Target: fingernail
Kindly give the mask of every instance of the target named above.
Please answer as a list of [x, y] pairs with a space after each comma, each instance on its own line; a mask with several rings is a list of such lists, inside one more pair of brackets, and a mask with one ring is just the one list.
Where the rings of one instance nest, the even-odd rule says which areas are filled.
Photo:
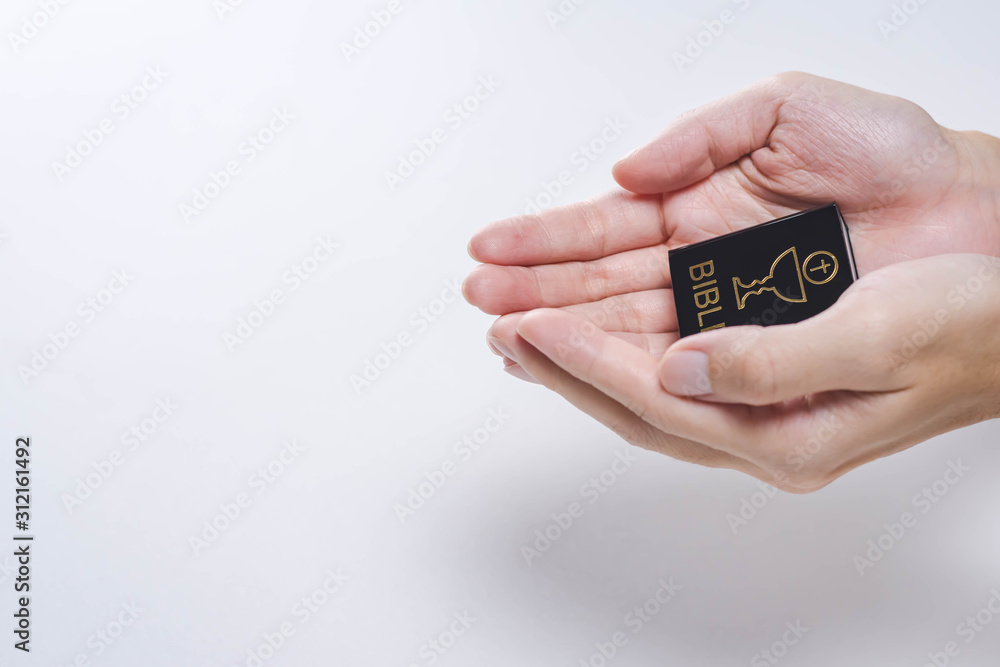
[[490, 336], [487, 340], [488, 344], [494, 352], [500, 356], [504, 356], [516, 361], [516, 358], [507, 346], [497, 337]]
[[704, 396], [712, 393], [711, 384], [708, 373], [709, 355], [699, 351], [685, 351], [668, 354], [661, 368], [660, 377], [663, 388], [671, 394], [682, 396]]
[[643, 147], [641, 146], [634, 149], [617, 161], [613, 166], [613, 168], [617, 168], [617, 167], [631, 158]]
[[530, 383], [541, 384], [519, 365], [512, 365], [504, 368], [505, 372], [516, 378]]

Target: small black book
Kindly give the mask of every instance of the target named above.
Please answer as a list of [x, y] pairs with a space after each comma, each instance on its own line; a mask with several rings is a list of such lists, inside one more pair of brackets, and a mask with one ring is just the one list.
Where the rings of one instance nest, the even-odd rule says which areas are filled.
[[858, 278], [847, 227], [837, 205], [833, 204], [800, 213], [669, 251], [669, 262], [680, 337], [724, 327], [753, 324], [765, 326], [798, 322], [824, 311]]

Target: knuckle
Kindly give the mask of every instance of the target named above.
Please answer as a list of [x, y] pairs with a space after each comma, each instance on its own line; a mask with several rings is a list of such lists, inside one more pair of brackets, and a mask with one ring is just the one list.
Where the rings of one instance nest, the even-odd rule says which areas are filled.
[[897, 318], [882, 307], [863, 303], [855, 312], [851, 324], [845, 332], [846, 336], [860, 343], [855, 350], [856, 358], [855, 363], [869, 374], [880, 375], [887, 373], [892, 369], [892, 354], [898, 343]]
[[609, 293], [614, 291], [613, 287], [610, 283], [610, 277], [606, 266], [602, 263], [598, 262], [592, 263], [579, 263], [577, 266], [582, 279], [580, 283], [584, 285], [584, 291], [588, 300], [593, 301], [598, 301], [607, 297]]
[[605, 256], [610, 227], [608, 218], [602, 214], [602, 209], [596, 199], [591, 199], [572, 206], [573, 210], [584, 223], [585, 230], [591, 245], [598, 249], [599, 256]]
[[797, 87], [801, 85], [812, 78], [812, 75], [799, 71], [790, 70], [778, 73], [770, 77], [770, 82], [777, 88], [781, 90], [786, 90]]
[[615, 315], [617, 324], [622, 327], [622, 331], [635, 331], [641, 324], [642, 316], [640, 310], [633, 300], [625, 298], [614, 298], [614, 305]]
[[778, 363], [772, 352], [762, 348], [755, 348], [740, 356], [736, 364], [735, 372], [732, 376], [732, 388], [741, 396], [758, 401], [768, 402], [776, 396], [778, 391]]

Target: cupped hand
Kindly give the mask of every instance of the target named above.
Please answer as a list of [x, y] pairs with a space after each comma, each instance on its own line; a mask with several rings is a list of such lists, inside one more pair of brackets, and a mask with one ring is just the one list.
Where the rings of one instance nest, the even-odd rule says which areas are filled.
[[695, 463], [740, 470], [789, 492], [816, 491], [858, 465], [903, 449], [948, 430], [1000, 416], [1000, 259], [983, 255], [953, 254], [894, 264], [861, 278], [829, 309], [801, 323], [763, 328], [748, 326], [717, 330], [682, 339], [661, 358], [597, 326], [584, 310], [541, 309], [507, 318], [496, 332], [508, 355], [534, 378], [614, 430], [629, 442]]
[[[991, 136], [942, 128], [913, 103], [808, 75], [794, 73], [776, 76], [677, 119], [660, 137], [618, 163], [613, 175], [624, 188], [589, 201], [494, 223], [473, 237], [469, 253], [483, 264], [466, 279], [466, 299], [486, 312], [501, 316], [490, 329], [488, 341], [514, 376], [548, 385], [631, 441], [697, 463], [740, 469], [790, 490], [810, 490], [863, 461], [893, 451], [982, 413], [980, 406], [961, 414], [918, 410], [911, 429], [904, 412], [924, 400], [911, 390], [912, 403], [899, 404], [895, 422], [877, 405], [901, 390], [875, 388], [852, 404], [853, 388], [831, 388], [814, 397], [809, 383], [790, 385], [799, 397], [786, 400], [785, 376], [774, 375], [770, 390], [747, 375], [745, 395], [739, 393], [739, 376], [719, 375], [708, 394], [695, 399], [674, 396], [649, 381], [649, 363], [668, 351], [662, 384], [691, 397], [700, 385], [672, 386], [678, 367], [691, 367], [696, 356], [679, 354], [702, 341], [724, 341], [738, 330], [710, 332], [679, 343], [667, 259], [668, 250], [836, 200], [850, 227], [858, 267], [862, 276], [900, 262], [950, 253], [1000, 254], [1000, 142]], [[591, 369], [616, 367], [633, 393], [588, 383], [589, 371], [567, 367], [554, 348], [536, 349], [526, 338], [545, 344], [545, 324], [574, 337], [558, 344], [563, 352], [579, 350], [574, 344], [600, 338], [604, 356], [590, 358]], [[803, 460], [798, 438], [830, 416], [835, 402], [851, 420], [855, 446], [827, 447]], [[817, 356], [808, 368], [820, 379], [858, 371], [853, 355], [867, 346], [863, 338], [840, 350], [841, 357]], [[882, 284], [898, 268], [863, 279], [850, 293], [875, 302], [872, 285]], [[637, 387], [653, 392], [647, 398], [685, 409], [652, 416]], [[804, 324], [746, 335], [765, 339], [809, 328]], [[744, 357], [739, 368], [761, 371], [761, 353]], [[768, 440], [773, 446], [757, 457], [747, 445]], [[882, 318], [874, 320], [888, 332], [903, 326]], [[827, 437], [819, 429], [809, 442]], [[767, 421], [772, 431], [754, 429]], [[905, 377], [909, 363], [894, 378]], [[746, 405], [716, 405], [724, 400]]]
[[614, 176], [630, 192], [614, 191], [594, 200], [497, 222], [477, 233], [468, 245], [473, 258], [483, 262], [465, 281], [466, 298], [487, 313], [500, 315], [539, 308], [598, 302], [609, 297], [626, 295], [607, 308], [643, 319], [641, 328], [661, 332], [672, 322], [666, 251], [836, 200], [849, 226], [861, 275], [891, 263], [939, 254], [969, 252], [1000, 255], [1000, 140], [978, 133], [956, 132], [940, 127], [921, 107], [901, 99], [801, 73], [787, 73], [762, 81], [739, 93], [679, 117], [658, 138], [615, 165]]

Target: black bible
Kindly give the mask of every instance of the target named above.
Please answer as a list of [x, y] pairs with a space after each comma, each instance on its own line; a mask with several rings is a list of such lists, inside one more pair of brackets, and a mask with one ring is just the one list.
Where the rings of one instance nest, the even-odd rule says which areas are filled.
[[858, 277], [847, 227], [836, 203], [672, 250], [668, 254], [680, 337], [720, 328], [752, 324], [765, 326], [798, 322], [817, 314], [832, 305]]

